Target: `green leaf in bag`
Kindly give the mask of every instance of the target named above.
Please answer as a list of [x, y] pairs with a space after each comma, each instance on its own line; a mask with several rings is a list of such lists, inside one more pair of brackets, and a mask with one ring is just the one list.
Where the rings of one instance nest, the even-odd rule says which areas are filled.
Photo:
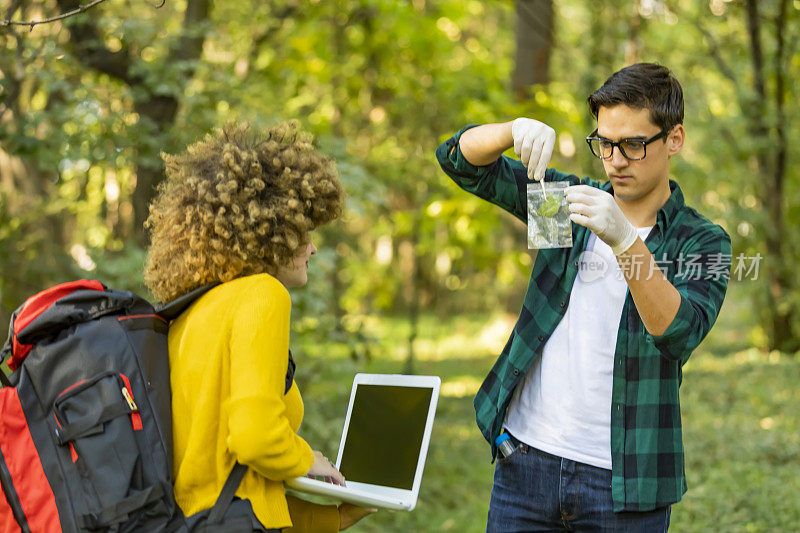
[[561, 204], [561, 198], [552, 195], [541, 204], [537, 210], [538, 214], [544, 217], [552, 217], [559, 211]]

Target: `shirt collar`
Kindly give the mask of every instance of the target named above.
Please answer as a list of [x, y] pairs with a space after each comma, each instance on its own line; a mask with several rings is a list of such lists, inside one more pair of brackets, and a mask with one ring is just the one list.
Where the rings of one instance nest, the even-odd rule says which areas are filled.
[[672, 224], [678, 213], [682, 210], [685, 205], [683, 193], [679, 185], [673, 180], [669, 180], [669, 185], [671, 190], [671, 194], [667, 201], [659, 210], [657, 214], [657, 221], [656, 225], [660, 227], [661, 236], [663, 235], [668, 227]]

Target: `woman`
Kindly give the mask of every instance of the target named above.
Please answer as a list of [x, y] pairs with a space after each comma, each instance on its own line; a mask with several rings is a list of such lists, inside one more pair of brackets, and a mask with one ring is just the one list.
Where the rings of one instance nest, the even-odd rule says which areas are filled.
[[179, 155], [162, 155], [166, 163], [166, 180], [161, 184], [146, 224], [152, 238], [145, 269], [145, 281], [155, 297], [165, 303], [211, 282], [221, 283], [202, 296], [171, 324], [169, 332], [173, 419], [175, 498], [187, 516], [212, 508], [236, 462], [248, 467], [235, 496], [249, 503], [259, 523], [272, 532], [291, 527], [293, 521], [312, 531], [335, 531], [353, 524], [371, 510], [344, 504], [340, 506], [317, 506], [285, 497], [283, 480], [303, 475], [320, 476], [343, 485], [343, 477], [320, 452], [315, 452], [297, 433], [303, 414], [303, 402], [292, 377], [294, 367], [289, 351], [290, 289], [306, 284], [309, 258], [316, 253], [309, 232], [341, 215], [344, 194], [333, 161], [313, 148], [310, 136], [297, 131], [293, 124], [282, 124], [259, 135], [244, 125], [229, 125], [208, 135]]

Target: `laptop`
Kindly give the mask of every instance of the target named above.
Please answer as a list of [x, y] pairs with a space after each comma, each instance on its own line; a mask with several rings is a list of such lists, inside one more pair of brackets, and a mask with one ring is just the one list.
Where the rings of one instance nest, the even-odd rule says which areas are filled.
[[346, 478], [346, 487], [303, 476], [286, 481], [287, 492], [302, 498], [307, 495], [324, 497], [335, 502], [345, 501], [362, 506], [411, 511], [417, 501], [437, 404], [441, 382], [439, 376], [419, 376], [358, 373], [354, 379], [335, 466]]

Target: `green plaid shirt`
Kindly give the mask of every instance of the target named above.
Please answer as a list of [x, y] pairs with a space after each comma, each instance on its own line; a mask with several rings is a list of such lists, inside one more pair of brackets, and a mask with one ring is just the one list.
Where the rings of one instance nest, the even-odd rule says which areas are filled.
[[[677, 182], [670, 180], [671, 196], [657, 214], [657, 221], [646, 240], [646, 245], [667, 278], [681, 294], [681, 301], [676, 317], [661, 336], [650, 335], [645, 328], [629, 292], [625, 298], [616, 343], [613, 372], [611, 420], [612, 494], [615, 511], [646, 511], [679, 501], [686, 489], [679, 400], [682, 366], [714, 324], [726, 292], [731, 260], [731, 241], [726, 231], [687, 206]], [[590, 230], [573, 222], [572, 226], [573, 248], [542, 249], [538, 251], [520, 316], [505, 347], [483, 383], [474, 400], [477, 424], [492, 447], [492, 458], [496, 455], [494, 439], [500, 434], [512, 393], [543, 348], [565, 313], [578, 269], [580, 255], [585, 250]], [[527, 223], [527, 173], [521, 162], [504, 156], [488, 166], [477, 167], [465, 160], [457, 143], [467, 126], [437, 148], [436, 155], [443, 170], [463, 189], [503, 208]], [[544, 180], [586, 184], [610, 192], [611, 184], [548, 169]]]

